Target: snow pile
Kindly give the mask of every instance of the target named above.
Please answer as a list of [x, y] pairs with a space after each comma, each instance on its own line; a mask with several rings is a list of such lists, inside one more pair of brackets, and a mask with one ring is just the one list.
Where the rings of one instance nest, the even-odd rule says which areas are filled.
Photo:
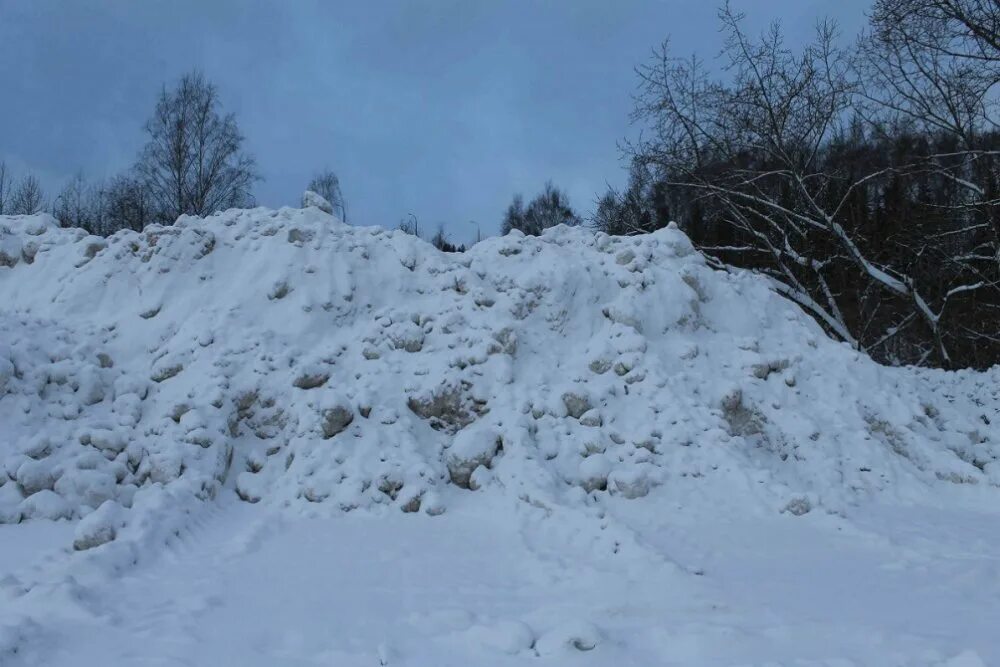
[[165, 497], [207, 500], [229, 486], [244, 500], [321, 511], [385, 508], [438, 515], [469, 492], [499, 488], [531, 502], [584, 503], [611, 496], [633, 499], [664, 492], [714, 502], [726, 497], [800, 515], [820, 505], [834, 511], [877, 493], [907, 498], [933, 485], [999, 486], [997, 372], [955, 374], [884, 368], [824, 335], [815, 324], [756, 276], [712, 270], [676, 227], [639, 237], [617, 238], [559, 226], [536, 238], [514, 234], [481, 242], [465, 254], [444, 254], [404, 232], [346, 226], [314, 206], [305, 209], [237, 210], [101, 239], [58, 227], [47, 215], [0, 219], [0, 521], [94, 516], [78, 526], [76, 548], [83, 550], [109, 542], [134, 519], [126, 508]]

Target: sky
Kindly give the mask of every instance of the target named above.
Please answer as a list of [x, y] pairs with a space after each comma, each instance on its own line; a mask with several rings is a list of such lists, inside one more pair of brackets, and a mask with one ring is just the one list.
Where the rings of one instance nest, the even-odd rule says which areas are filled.
[[[254, 191], [259, 204], [269, 206], [296, 205], [313, 173], [328, 167], [340, 176], [351, 223], [395, 226], [412, 213], [429, 232], [441, 224], [456, 243], [498, 232], [504, 210], [516, 191], [530, 198], [549, 180], [566, 190], [574, 207], [585, 215], [608, 184], [619, 186], [627, 179], [619, 145], [640, 130], [628, 121], [636, 84], [634, 69], [667, 37], [676, 54], [714, 58], [720, 49], [716, 0], [506, 0], [381, 0], [342, 2], [303, 0], [89, 0], [0, 0], [0, 156], [17, 175], [32, 170], [52, 197], [78, 171], [95, 180], [127, 170], [144, 143], [142, 128], [162, 87], [198, 68], [218, 87], [225, 110], [234, 112], [263, 178]], [[779, 18], [792, 44], [805, 38], [819, 17], [834, 17], [848, 37], [861, 29], [870, 0], [733, 0], [754, 33]]]

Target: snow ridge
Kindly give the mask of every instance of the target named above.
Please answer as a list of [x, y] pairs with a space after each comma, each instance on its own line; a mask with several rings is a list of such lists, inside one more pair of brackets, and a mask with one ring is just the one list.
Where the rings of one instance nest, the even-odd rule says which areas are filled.
[[675, 226], [644, 236], [619, 238], [559, 226], [536, 238], [516, 234], [486, 240], [463, 254], [448, 255], [403, 232], [347, 226], [317, 208], [233, 210], [102, 239], [57, 226], [47, 215], [0, 218], [0, 468], [0, 521], [84, 517], [107, 504], [95, 517], [78, 525], [77, 549], [100, 547], [141, 520], [130, 510], [165, 492], [204, 501], [231, 487], [244, 500], [316, 512], [366, 510], [441, 513], [470, 491], [499, 490], [524, 498], [583, 505], [611, 495], [631, 499], [690, 488], [706, 498], [738, 497], [766, 508], [800, 514], [820, 506], [834, 512], [875, 493], [907, 498], [931, 485], [1000, 486], [997, 403], [974, 404], [998, 373], [944, 373], [885, 368], [825, 336], [815, 323], [752, 274], [712, 270]]

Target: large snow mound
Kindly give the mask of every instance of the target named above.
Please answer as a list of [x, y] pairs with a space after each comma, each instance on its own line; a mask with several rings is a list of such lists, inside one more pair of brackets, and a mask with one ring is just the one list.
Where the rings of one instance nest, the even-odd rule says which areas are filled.
[[559, 226], [536, 238], [514, 234], [481, 242], [464, 254], [445, 254], [404, 232], [347, 226], [313, 206], [305, 209], [235, 210], [102, 239], [59, 227], [48, 215], [0, 218], [0, 522], [92, 516], [78, 526], [76, 547], [84, 550], [113, 540], [136, 517], [129, 507], [210, 499], [227, 486], [245, 500], [324, 512], [365, 508], [439, 514], [470, 493], [502, 489], [532, 502], [591, 503], [613, 495], [631, 499], [688, 488], [698, 502], [722, 502], [723, 496], [799, 514], [820, 506], [832, 512], [876, 494], [905, 499], [936, 485], [981, 489], [999, 485], [997, 372], [949, 373], [885, 368], [826, 336], [811, 320], [754, 274], [713, 270], [674, 226], [646, 236], [614, 237]]

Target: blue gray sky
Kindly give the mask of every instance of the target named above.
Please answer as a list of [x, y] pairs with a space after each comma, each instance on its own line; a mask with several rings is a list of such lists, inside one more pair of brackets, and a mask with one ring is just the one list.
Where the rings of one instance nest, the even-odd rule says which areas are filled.
[[[267, 206], [296, 205], [312, 173], [327, 166], [340, 175], [352, 223], [394, 226], [411, 212], [428, 231], [442, 222], [457, 243], [475, 236], [473, 220], [487, 233], [497, 233], [503, 211], [516, 191], [531, 197], [549, 178], [566, 190], [576, 208], [586, 213], [605, 184], [621, 185], [627, 177], [616, 145], [637, 130], [627, 121], [636, 80], [633, 70], [668, 35], [676, 53], [715, 57], [721, 44], [715, 17], [717, 0], [510, 0], [359, 1], [261, 0], [0, 0], [0, 157], [17, 173], [30, 169], [39, 176], [51, 197], [76, 170], [99, 180], [129, 167], [143, 142], [142, 126], [161, 87], [195, 67], [218, 85], [225, 108], [235, 112], [264, 178], [255, 190], [258, 201]], [[792, 44], [806, 36], [819, 17], [832, 16], [849, 36], [861, 29], [869, 0], [735, 0], [755, 31], [780, 18]]]

